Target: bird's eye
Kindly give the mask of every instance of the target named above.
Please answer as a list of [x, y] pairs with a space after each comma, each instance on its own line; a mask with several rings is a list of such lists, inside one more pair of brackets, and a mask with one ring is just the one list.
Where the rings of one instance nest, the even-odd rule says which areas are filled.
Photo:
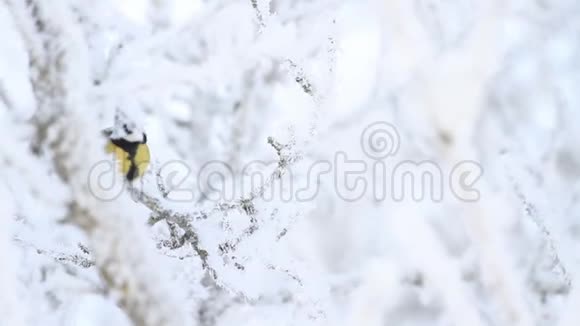
[[124, 130], [127, 134], [131, 134], [132, 133], [128, 128], [127, 124], [123, 124], [123, 128]]

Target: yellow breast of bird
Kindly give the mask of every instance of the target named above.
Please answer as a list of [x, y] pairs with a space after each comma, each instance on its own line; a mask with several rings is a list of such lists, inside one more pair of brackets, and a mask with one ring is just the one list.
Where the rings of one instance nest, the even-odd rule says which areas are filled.
[[[134, 149], [134, 155], [132, 158], [130, 152], [118, 146], [109, 141], [106, 146], [105, 151], [108, 153], [113, 155], [119, 166], [119, 169], [121, 173], [131, 179], [142, 176], [146, 171], [150, 161], [150, 154], [147, 144], [138, 144]], [[136, 173], [132, 172], [136, 169]]]
[[145, 144], [140, 144], [137, 148], [133, 163], [136, 165], [139, 177], [143, 175], [147, 169], [148, 166], [150, 161], [150, 154], [148, 146]]
[[115, 145], [111, 142], [108, 142], [105, 149], [108, 154], [113, 154], [114, 158], [117, 163], [122, 174], [125, 175], [127, 174], [130, 168], [132, 163], [129, 156], [129, 153], [119, 147]]

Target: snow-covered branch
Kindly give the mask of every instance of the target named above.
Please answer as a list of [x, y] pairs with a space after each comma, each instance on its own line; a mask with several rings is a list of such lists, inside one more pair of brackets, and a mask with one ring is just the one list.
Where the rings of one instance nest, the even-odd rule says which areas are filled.
[[[259, 228], [258, 220], [255, 218], [256, 210], [254, 202], [261, 199], [265, 192], [283, 177], [291, 166], [302, 159], [302, 154], [295, 152], [293, 144], [282, 144], [269, 136], [268, 142], [276, 152], [278, 158], [276, 167], [265, 181], [251, 190], [249, 194], [235, 201], [219, 203], [209, 210], [198, 210], [190, 212], [177, 211], [162, 203], [162, 199], [146, 192], [133, 187], [128, 188], [132, 196], [151, 210], [151, 218], [148, 224], [153, 225], [164, 220], [169, 226], [171, 238], [167, 246], [173, 249], [179, 248], [188, 243], [202, 261], [202, 266], [207, 269], [213, 277], [218, 278], [215, 268], [209, 265], [208, 258], [209, 253], [199, 241], [198, 232], [195, 226], [196, 221], [214, 218], [219, 215], [223, 216], [232, 211], [238, 211], [249, 217], [250, 225], [235, 238], [222, 243], [216, 248], [221, 255], [232, 253], [243, 240], [253, 235]], [[162, 198], [167, 196], [165, 188], [162, 182], [157, 182]], [[175, 231], [178, 225], [182, 232]]]
[[98, 199], [98, 194], [91, 193], [86, 183], [92, 162], [98, 162], [102, 155], [103, 141], [98, 141], [99, 133], [91, 118], [92, 111], [87, 95], [90, 80], [85, 46], [78, 27], [72, 19], [68, 8], [62, 3], [47, 3], [40, 1], [28, 1], [24, 3], [6, 0], [18, 26], [30, 57], [31, 82], [38, 107], [35, 119], [41, 147], [46, 145], [58, 174], [70, 188], [76, 213], [71, 221], [85, 231], [90, 240], [96, 266], [108, 289], [118, 296], [118, 302], [136, 325], [180, 325], [189, 319], [185, 311], [179, 308], [177, 291], [171, 288], [165, 272], [158, 269], [151, 270], [148, 266], [154, 266], [156, 258], [148, 240], [146, 230], [121, 204], [104, 202]]

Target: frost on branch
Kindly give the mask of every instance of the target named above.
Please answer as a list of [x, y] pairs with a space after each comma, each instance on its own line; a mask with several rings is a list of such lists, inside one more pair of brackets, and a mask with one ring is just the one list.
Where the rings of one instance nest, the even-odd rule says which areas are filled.
[[[260, 227], [256, 214], [255, 202], [261, 200], [265, 192], [276, 185], [285, 174], [291, 165], [301, 160], [301, 154], [294, 152], [293, 144], [283, 145], [269, 136], [268, 143], [276, 152], [278, 158], [276, 167], [265, 180], [254, 188], [246, 195], [236, 201], [219, 203], [209, 210], [183, 211], [177, 211], [165, 205], [161, 199], [152, 194], [130, 187], [133, 196], [151, 210], [150, 224], [152, 225], [161, 221], [165, 221], [169, 227], [171, 239], [165, 245], [171, 249], [177, 249], [186, 244], [190, 244], [192, 248], [212, 277], [217, 280], [218, 276], [215, 268], [210, 265], [208, 257], [209, 253], [199, 241], [198, 231], [195, 226], [196, 222], [215, 219], [219, 216], [227, 216], [229, 212], [237, 212], [247, 216], [250, 225], [241, 231], [240, 235], [233, 239], [227, 240], [212, 250], [222, 256], [233, 254], [239, 244], [245, 239], [252, 236]], [[167, 196], [162, 183], [157, 183], [163, 198]], [[239, 270], [244, 268], [242, 264], [236, 263], [235, 265]], [[279, 235], [278, 240], [284, 235]]]

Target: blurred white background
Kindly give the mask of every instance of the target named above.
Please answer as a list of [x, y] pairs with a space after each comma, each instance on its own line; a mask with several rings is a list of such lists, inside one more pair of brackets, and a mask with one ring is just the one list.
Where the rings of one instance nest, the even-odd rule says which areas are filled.
[[[416, 325], [577, 325], [580, 294], [577, 283], [580, 238], [579, 207], [580, 151], [577, 144], [580, 116], [580, 2], [569, 0], [412, 0], [211, 0], [40, 1], [2, 0], [0, 8], [0, 325]], [[111, 201], [104, 201], [87, 185], [92, 167], [106, 157], [101, 129], [112, 126], [119, 110], [146, 131], [153, 161], [135, 193], [127, 190]], [[376, 174], [371, 167], [378, 162], [365, 152], [363, 130], [375, 122], [386, 122], [396, 128], [398, 150], [380, 162], [391, 171], [403, 162], [430, 162], [442, 172], [443, 199], [437, 202], [430, 198], [393, 200], [393, 176]], [[367, 165], [360, 176], [368, 181], [368, 191], [352, 202], [340, 197], [353, 184], [335, 176], [337, 152]], [[473, 170], [459, 176], [460, 182], [472, 183], [479, 195], [476, 201], [464, 201], [467, 192], [451, 192], [453, 168], [463, 161], [474, 161], [484, 174], [473, 182]], [[308, 181], [319, 191], [311, 200], [264, 198], [261, 192], [276, 189], [293, 194]], [[247, 182], [253, 172], [266, 176], [262, 183], [239, 190], [231, 200], [213, 201], [217, 189]], [[232, 169], [221, 179], [202, 180], [199, 174], [208, 162], [218, 161]], [[331, 162], [332, 172], [310, 179], [317, 162]], [[386, 198], [377, 200], [370, 189], [379, 184], [387, 188]], [[424, 165], [418, 164], [407, 172], [420, 179]], [[157, 181], [165, 179], [168, 193], [165, 199]], [[392, 139], [374, 144], [378, 149], [393, 146]], [[273, 164], [248, 167], [253, 161]]]

